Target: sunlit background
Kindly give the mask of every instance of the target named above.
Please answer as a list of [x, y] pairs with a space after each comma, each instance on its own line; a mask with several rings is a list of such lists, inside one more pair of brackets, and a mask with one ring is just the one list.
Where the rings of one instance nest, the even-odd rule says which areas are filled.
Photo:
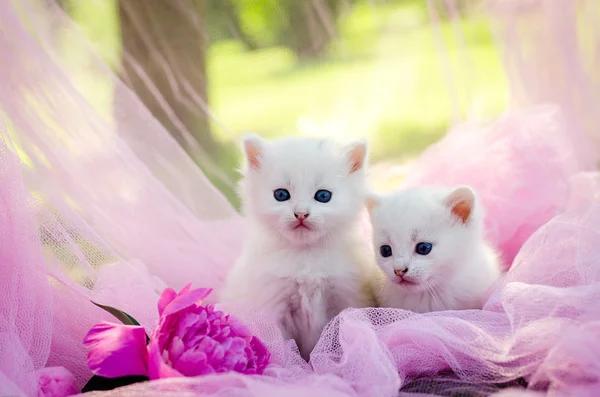
[[[396, 184], [411, 159], [442, 136], [452, 123], [464, 118], [483, 119], [502, 111], [507, 101], [506, 82], [490, 30], [477, 1], [374, 0], [61, 0], [61, 5], [95, 46], [99, 55], [135, 93], [229, 199], [237, 205], [234, 188], [239, 160], [239, 138], [250, 131], [271, 138], [287, 135], [318, 135], [347, 139], [364, 136], [371, 143], [371, 160], [374, 183]], [[78, 59], [77, 79], [96, 106], [109, 114], [114, 111], [112, 84], [97, 80], [84, 59]], [[76, 59], [82, 52], [68, 45], [64, 50], [66, 56]]]

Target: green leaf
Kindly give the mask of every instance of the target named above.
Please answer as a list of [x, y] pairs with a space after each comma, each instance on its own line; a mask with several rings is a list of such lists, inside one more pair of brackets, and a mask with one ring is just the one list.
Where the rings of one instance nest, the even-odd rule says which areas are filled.
[[133, 317], [126, 313], [122, 311], [112, 307], [99, 304], [92, 301], [93, 304], [99, 307], [108, 312], [114, 316], [125, 325], [131, 325], [140, 326], [140, 323], [133, 318]]
[[[95, 305], [99, 307], [108, 312], [114, 316], [125, 325], [129, 325], [140, 326], [140, 323], [127, 313], [110, 306], [104, 305], [99, 304], [92, 301], [91, 302]], [[150, 337], [146, 334], [146, 344], [150, 343]]]
[[86, 384], [80, 392], [85, 393], [92, 391], [105, 391], [128, 385], [135, 383], [144, 382], [149, 380], [149, 378], [145, 376], [127, 376], [116, 378], [107, 378], [95, 375], [94, 375]]

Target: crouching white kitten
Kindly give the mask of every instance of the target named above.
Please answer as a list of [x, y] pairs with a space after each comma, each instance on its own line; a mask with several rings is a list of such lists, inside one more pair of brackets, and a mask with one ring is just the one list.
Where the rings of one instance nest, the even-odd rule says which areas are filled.
[[499, 279], [501, 272], [497, 255], [484, 238], [483, 212], [472, 189], [468, 187], [460, 187], [453, 190], [432, 187], [408, 190], [402, 190], [385, 197], [370, 197], [367, 202], [373, 226], [373, 244], [378, 265], [385, 274], [376, 292], [381, 306], [406, 309], [417, 312], [463, 309], [481, 309], [486, 291]]
[[244, 139], [246, 167], [240, 189], [244, 215], [248, 225], [248, 235], [242, 255], [231, 271], [221, 295], [221, 301], [251, 302], [259, 305], [277, 317], [281, 331], [286, 339], [295, 338], [303, 358], [307, 360], [325, 325], [345, 308], [373, 306], [375, 302], [369, 279], [376, 269], [368, 241], [359, 231], [359, 219], [365, 198], [366, 143], [359, 142], [343, 147], [327, 140], [308, 138], [289, 138], [268, 142], [255, 136]]

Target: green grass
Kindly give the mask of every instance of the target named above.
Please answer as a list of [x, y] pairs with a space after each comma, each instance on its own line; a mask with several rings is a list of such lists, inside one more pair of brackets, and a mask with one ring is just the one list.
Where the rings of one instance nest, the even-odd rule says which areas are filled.
[[[403, 1], [377, 7], [362, 2], [338, 21], [339, 39], [334, 42], [328, 55], [322, 60], [299, 63], [288, 49], [279, 47], [247, 52], [236, 42], [222, 42], [211, 46], [209, 55], [210, 100], [213, 110], [228, 128], [232, 138], [236, 139], [248, 131], [253, 131], [268, 137], [296, 134], [324, 134], [340, 137], [367, 137], [372, 143], [374, 160], [414, 156], [442, 135], [452, 119], [452, 102], [436, 45], [433, 27], [429, 22], [426, 8], [416, 1]], [[485, 21], [481, 19], [469, 19], [459, 25], [468, 47], [468, 70], [462, 62], [463, 58], [450, 23], [443, 23], [441, 28], [451, 65], [460, 68], [454, 77], [463, 104], [468, 93], [478, 115], [488, 116], [502, 110], [506, 101], [505, 83], [500, 63]], [[474, 76], [472, 70], [485, 71], [485, 76]]]
[[[365, 0], [357, 4], [337, 20], [338, 38], [333, 41], [327, 54], [318, 59], [299, 61], [289, 49], [280, 46], [247, 52], [239, 41], [216, 42], [208, 50], [209, 105], [225, 129], [213, 122], [215, 133], [225, 149], [219, 159], [219, 165], [229, 176], [240, 161], [234, 145], [242, 135], [250, 131], [272, 138], [287, 135], [325, 135], [345, 139], [365, 137], [371, 142], [371, 161], [403, 162], [413, 157], [442, 136], [454, 119], [453, 104], [458, 103], [458, 113], [486, 117], [502, 111], [507, 101], [506, 83], [501, 65], [485, 20], [480, 17], [467, 18], [454, 27], [447, 21], [441, 23], [441, 33], [448, 60], [443, 59], [436, 44], [435, 28], [430, 22], [425, 0], [393, 0], [374, 2]], [[71, 13], [103, 58], [113, 67], [117, 66], [120, 47], [117, 8], [114, 0], [84, 2], [72, 1]], [[71, 45], [65, 51], [72, 61], [80, 65], [74, 76], [79, 87], [100, 112], [109, 117], [112, 113], [112, 85], [87, 68], [79, 50]], [[232, 191], [211, 174], [206, 175], [234, 202]], [[462, 52], [454, 28], [464, 37], [466, 52]]]

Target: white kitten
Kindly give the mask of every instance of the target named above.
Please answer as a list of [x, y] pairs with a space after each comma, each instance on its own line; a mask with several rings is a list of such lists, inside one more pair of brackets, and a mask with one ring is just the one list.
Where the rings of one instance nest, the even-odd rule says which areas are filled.
[[385, 275], [377, 292], [380, 305], [384, 307], [402, 308], [416, 312], [462, 309], [481, 309], [484, 295], [490, 286], [499, 279], [501, 272], [496, 253], [484, 240], [483, 212], [478, 202], [474, 191], [468, 187], [460, 187], [454, 190], [430, 187], [426, 188], [399, 191], [386, 197], [371, 197], [367, 202], [373, 226], [373, 241], [377, 262]]
[[276, 316], [285, 339], [295, 338], [303, 358], [307, 359], [329, 320], [348, 307], [367, 307], [375, 304], [369, 277], [377, 269], [372, 259], [368, 240], [359, 231], [359, 218], [365, 198], [366, 143], [359, 142], [343, 147], [330, 141], [311, 138], [289, 138], [268, 142], [258, 137], [249, 137], [243, 140], [247, 166], [240, 187], [243, 209], [248, 225], [248, 235], [242, 255], [230, 273], [221, 296], [222, 301], [252, 302], [261, 306]]

